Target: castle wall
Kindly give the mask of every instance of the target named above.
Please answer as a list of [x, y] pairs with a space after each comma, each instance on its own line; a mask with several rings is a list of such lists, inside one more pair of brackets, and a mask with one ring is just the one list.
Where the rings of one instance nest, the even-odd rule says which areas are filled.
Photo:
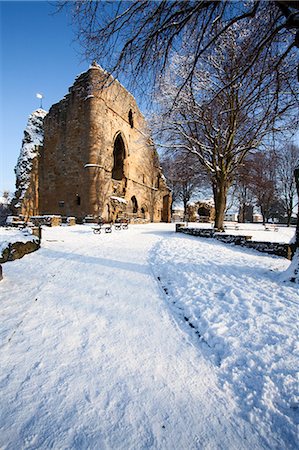
[[39, 178], [38, 174], [39, 166], [39, 161], [40, 155], [43, 149], [43, 120], [47, 113], [42, 109], [38, 109], [29, 116], [27, 125], [24, 131], [24, 135], [19, 157], [15, 168], [16, 178], [16, 189], [13, 201], [13, 207], [15, 211], [24, 216], [24, 220], [28, 220], [30, 216], [38, 213], [39, 209]]
[[39, 189], [38, 166], [38, 156], [32, 160], [32, 167], [28, 187], [23, 199], [18, 203], [20, 204], [19, 213], [23, 216], [26, 221], [29, 220], [30, 216], [38, 214], [39, 208]]
[[88, 159], [90, 135], [90, 105], [80, 99], [84, 94], [82, 85], [78, 83], [72, 87], [69, 94], [60, 102], [52, 106], [44, 121], [44, 148], [41, 154], [39, 169], [40, 187], [40, 212], [44, 214], [85, 215], [88, 211], [89, 184], [88, 175], [84, 170], [84, 165]]
[[[128, 93], [118, 81], [111, 82], [111, 78], [103, 85], [103, 80], [106, 75], [98, 66], [94, 66], [85, 73], [78, 77], [65, 98], [51, 108], [44, 122], [44, 150], [41, 157], [39, 174], [40, 182], [40, 212], [44, 214], [53, 214], [72, 215], [83, 218], [86, 214], [100, 215], [107, 220], [112, 220], [124, 213], [132, 217], [138, 216], [153, 221], [170, 220], [170, 201], [166, 203], [166, 197], [169, 193], [159, 169], [157, 155], [147, 133], [145, 121], [138, 108], [132, 95]], [[124, 146], [124, 156], [121, 179], [112, 179], [112, 175], [118, 178], [114, 169], [114, 150], [117, 138]], [[137, 214], [135, 201], [132, 197], [136, 199], [138, 207]]]

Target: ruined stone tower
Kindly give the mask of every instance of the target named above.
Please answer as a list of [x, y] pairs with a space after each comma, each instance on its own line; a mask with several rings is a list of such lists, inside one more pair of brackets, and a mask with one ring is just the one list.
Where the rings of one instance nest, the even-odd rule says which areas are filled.
[[43, 120], [47, 113], [47, 112], [42, 109], [38, 109], [32, 113], [29, 117], [27, 125], [24, 131], [24, 136], [19, 157], [15, 168], [16, 178], [16, 189], [14, 198], [12, 203], [13, 207], [18, 213], [23, 215], [26, 220], [32, 215], [38, 214], [39, 210], [39, 175], [38, 177], [40, 155], [43, 149]]
[[101, 216], [106, 220], [114, 220], [123, 214], [133, 220], [160, 221], [170, 221], [170, 193], [160, 169], [157, 154], [147, 130], [145, 121], [137, 106], [135, 99], [118, 81], [109, 76], [94, 62], [89, 70], [77, 77], [68, 94], [58, 103], [53, 105], [44, 119], [44, 138], [43, 147], [39, 157], [39, 214], [56, 214], [81, 218], [87, 215]]

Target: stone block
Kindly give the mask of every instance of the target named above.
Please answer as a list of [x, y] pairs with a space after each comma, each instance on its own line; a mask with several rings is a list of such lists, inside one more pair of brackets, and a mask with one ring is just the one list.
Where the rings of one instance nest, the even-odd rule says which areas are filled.
[[68, 217], [67, 220], [67, 224], [70, 226], [72, 226], [76, 225], [76, 218], [74, 217]]
[[3, 262], [11, 261], [22, 258], [23, 256], [27, 254], [35, 251], [39, 249], [40, 248], [40, 244], [38, 239], [34, 237], [34, 240], [25, 242], [17, 242], [8, 244], [8, 247], [2, 251], [2, 257], [0, 257], [0, 263], [5, 263]]

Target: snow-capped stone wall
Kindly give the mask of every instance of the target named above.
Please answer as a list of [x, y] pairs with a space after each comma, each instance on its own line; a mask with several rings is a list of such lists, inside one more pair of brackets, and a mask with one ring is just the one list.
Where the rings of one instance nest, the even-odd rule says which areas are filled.
[[176, 224], [176, 232], [178, 232], [194, 236], [210, 238], [214, 238], [223, 242], [226, 243], [238, 245], [245, 247], [254, 249], [260, 252], [267, 253], [273, 255], [284, 257], [288, 259], [292, 259], [293, 249], [292, 245], [285, 243], [252, 241], [252, 237], [247, 235], [234, 235], [216, 232], [212, 229], [191, 228], [187, 227], [182, 224]]
[[44, 139], [42, 156], [39, 160], [39, 214], [49, 214], [75, 217], [80, 221], [87, 216], [101, 216], [107, 223], [126, 216], [135, 222], [170, 221], [170, 213], [171, 195], [162, 176], [157, 153], [150, 138], [150, 134], [144, 118], [139, 109], [133, 96], [117, 81], [112, 78], [94, 62], [89, 70], [80, 75], [69, 89], [69, 93], [59, 103], [52, 105], [44, 121]]
[[43, 144], [44, 133], [43, 128], [43, 120], [47, 113], [44, 109], [38, 109], [29, 116], [27, 125], [25, 130], [19, 157], [15, 168], [16, 178], [16, 190], [14, 204], [18, 211], [26, 217], [31, 213], [38, 210], [38, 165], [37, 158]]

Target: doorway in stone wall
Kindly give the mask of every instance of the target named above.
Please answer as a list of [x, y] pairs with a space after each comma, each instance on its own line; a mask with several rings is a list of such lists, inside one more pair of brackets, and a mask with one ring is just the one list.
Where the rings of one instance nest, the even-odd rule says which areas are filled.
[[163, 198], [163, 207], [161, 217], [161, 221], [164, 222], [169, 222], [169, 195], [165, 195]]
[[137, 200], [135, 196], [132, 196], [131, 198], [131, 202], [132, 212], [133, 214], [137, 214], [138, 210], [138, 204]]
[[121, 181], [123, 179], [124, 173], [124, 169], [125, 149], [125, 145], [122, 137], [120, 133], [119, 133], [116, 138], [114, 143], [113, 156], [113, 164], [112, 175], [112, 179]]
[[110, 215], [110, 205], [108, 204], [106, 204], [104, 215], [104, 220], [108, 222], [111, 220]]

